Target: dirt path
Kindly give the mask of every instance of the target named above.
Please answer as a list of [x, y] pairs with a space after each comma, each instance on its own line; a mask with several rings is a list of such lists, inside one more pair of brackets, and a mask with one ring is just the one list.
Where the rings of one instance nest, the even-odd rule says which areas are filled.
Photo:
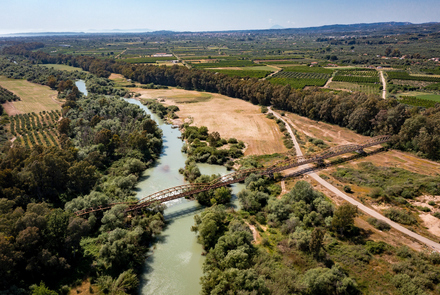
[[329, 88], [329, 85], [332, 81], [333, 77], [330, 77], [330, 78], [323, 87], [324, 88]]
[[281, 68], [274, 66], [270, 66], [273, 67], [278, 69], [278, 70], [261, 79], [262, 80], [266, 80], [266, 79], [275, 75], [281, 71], [282, 71], [282, 68]]
[[381, 80], [382, 82], [383, 89], [382, 94], [382, 98], [385, 99], [386, 99], [386, 81], [383, 74], [383, 71], [379, 71]]
[[[337, 188], [323, 179], [317, 174], [315, 172], [311, 172], [309, 175], [319, 183], [327, 189], [343, 199], [348, 202], [356, 206], [361, 210], [371, 216], [385, 221], [392, 227], [397, 230], [413, 238], [435, 250], [440, 252], [440, 244], [413, 232], [402, 226], [394, 222], [372, 209], [367, 207], [361, 203], [353, 199], [347, 195], [342, 192]], [[294, 143], [295, 149], [298, 156], [302, 156], [303, 154], [295, 137], [294, 134], [289, 125], [283, 117], [278, 114], [274, 112], [269, 108], [269, 112], [273, 113], [277, 118], [281, 120], [286, 124], [286, 128], [291, 136]]]
[[126, 49], [122, 51], [122, 52], [115, 56], [115, 58], [118, 58], [128, 50]]
[[281, 182], [281, 186], [282, 190], [280, 194], [277, 198], [280, 199], [284, 194], [288, 193], [288, 189], [287, 191], [286, 187], [284, 178]]
[[256, 227], [246, 222], [246, 223], [249, 227], [252, 232], [253, 236], [253, 241], [255, 244], [259, 244], [260, 235], [257, 230]]

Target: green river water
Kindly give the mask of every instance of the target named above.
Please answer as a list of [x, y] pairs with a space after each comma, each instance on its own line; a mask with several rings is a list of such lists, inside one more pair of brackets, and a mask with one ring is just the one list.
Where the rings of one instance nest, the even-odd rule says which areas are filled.
[[[143, 274], [141, 279], [140, 294], [146, 295], [151, 294], [199, 294], [201, 289], [199, 282], [202, 272], [203, 259], [201, 245], [196, 242], [196, 234], [190, 231], [191, 226], [194, 225], [194, 215], [199, 214], [203, 208], [195, 201], [189, 201], [185, 199], [178, 199], [167, 203], [167, 208], [164, 213], [167, 225], [164, 231], [157, 237], [157, 241], [153, 246], [146, 260]], [[148, 108], [135, 99], [125, 99], [127, 102], [138, 105], [155, 120], [163, 131], [164, 146], [160, 158], [152, 168], [146, 170], [137, 185], [137, 197], [141, 198], [152, 193], [174, 186], [185, 184], [183, 176], [177, 171], [185, 165], [186, 155], [181, 152], [183, 142], [178, 138], [182, 135], [179, 130], [172, 128], [157, 116], [151, 113]], [[199, 164], [199, 168], [202, 174], [228, 174], [226, 168], [222, 166], [205, 164]], [[244, 184], [237, 184], [232, 187], [234, 195], [244, 188]], [[237, 206], [238, 202], [234, 197], [233, 206]]]

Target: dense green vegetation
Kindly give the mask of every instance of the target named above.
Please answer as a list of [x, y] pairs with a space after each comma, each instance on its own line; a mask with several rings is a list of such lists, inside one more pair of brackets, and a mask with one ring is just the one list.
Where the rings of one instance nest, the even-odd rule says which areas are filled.
[[[234, 138], [228, 139], [230, 140], [222, 139], [218, 132], [209, 133], [207, 127], [203, 126], [199, 128], [195, 126], [190, 126], [184, 123], [183, 128], [182, 137], [186, 142], [182, 149], [182, 151], [186, 153], [196, 162], [222, 165], [226, 163], [230, 166], [231, 162], [227, 163], [230, 159], [234, 159], [243, 156], [242, 150], [245, 146], [244, 142], [238, 141]], [[218, 148], [228, 144], [229, 144], [228, 148]]]
[[436, 106], [437, 102], [431, 100], [419, 98], [412, 96], [401, 96], [399, 101], [402, 103], [409, 105], [423, 107], [428, 108], [432, 107], [431, 108]]
[[[369, 240], [362, 230], [354, 226], [354, 218], [357, 214], [355, 207], [346, 203], [337, 208], [322, 194], [312, 189], [310, 185], [303, 181], [297, 182], [292, 190], [280, 199], [273, 198], [280, 192], [273, 189], [272, 180], [252, 175], [246, 181], [246, 189], [239, 193], [239, 198], [242, 208], [238, 213], [220, 206], [214, 206], [205, 210], [200, 216], [195, 215], [195, 225], [192, 230], [198, 232], [198, 239], [207, 253], [203, 269], [205, 275], [201, 278], [202, 294], [233, 294], [239, 292], [246, 294], [359, 294], [378, 293], [427, 294], [439, 291], [440, 257], [437, 253], [416, 253], [405, 247], [395, 248], [383, 242], [376, 242]], [[368, 221], [382, 230], [390, 227], [385, 222], [375, 220]], [[262, 236], [255, 241], [250, 226]]]
[[[43, 147], [41, 138], [32, 133], [55, 123], [60, 113], [26, 114], [12, 117], [11, 122], [16, 134], [28, 133], [23, 137], [36, 139], [31, 148], [3, 144], [0, 161], [0, 211], [0, 246], [0, 289], [10, 294], [26, 294], [30, 291], [63, 294], [68, 294], [70, 286], [80, 283], [86, 277], [92, 278], [103, 292], [123, 294], [136, 292], [138, 283], [137, 274], [144, 262], [145, 254], [154, 235], [160, 232], [164, 224], [160, 206], [146, 211], [130, 219], [123, 213], [127, 205], [121, 204], [104, 213], [93, 213], [79, 218], [73, 212], [95, 206], [104, 206], [110, 203], [133, 201], [133, 189], [141, 172], [157, 158], [162, 148], [161, 132], [156, 123], [147, 116], [139, 107], [129, 104], [115, 96], [104, 96], [90, 92], [86, 99], [69, 80], [62, 80], [63, 75], [47, 75], [55, 71], [20, 63], [10, 66], [25, 71], [29, 77], [57, 88], [66, 101], [63, 106], [63, 118], [57, 125], [60, 147]], [[100, 80], [87, 73], [92, 85]], [[9, 71], [10, 67], [7, 62], [3, 70]], [[109, 88], [111, 93], [118, 92]]]

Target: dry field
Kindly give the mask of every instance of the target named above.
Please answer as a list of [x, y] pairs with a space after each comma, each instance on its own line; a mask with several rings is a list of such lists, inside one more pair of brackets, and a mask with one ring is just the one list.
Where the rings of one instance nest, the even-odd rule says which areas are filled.
[[199, 126], [207, 126], [210, 132], [215, 131], [219, 132], [222, 138], [229, 138], [233, 137], [246, 143], [247, 147], [244, 155], [257, 155], [277, 153], [283, 153], [287, 151], [282, 141], [283, 134], [280, 131], [275, 121], [267, 119], [260, 111], [260, 107], [239, 99], [230, 98], [222, 95], [193, 91], [188, 91], [179, 89], [155, 90], [133, 88], [133, 91], [140, 93], [142, 98], [152, 98], [157, 99], [168, 105], [177, 105], [180, 110], [177, 114], [182, 121], [190, 117], [194, 125]]
[[9, 102], [3, 105], [7, 114], [9, 115], [13, 115], [33, 112], [38, 113], [42, 111], [61, 110], [61, 106], [62, 102], [57, 99], [57, 91], [51, 90], [48, 86], [44, 86], [32, 83], [25, 80], [10, 79], [2, 76], [0, 76], [0, 86], [9, 90], [21, 98], [21, 101]]
[[[349, 144], [361, 143], [369, 139], [370, 137], [358, 134], [351, 130], [327, 123], [319, 122], [294, 114], [288, 113], [286, 111], [286, 116], [293, 127], [295, 129], [299, 132], [311, 137], [322, 139], [327, 144], [332, 147], [333, 146]], [[383, 153], [376, 154], [365, 159], [360, 159], [359, 161], [369, 161], [378, 166], [383, 166], [396, 167], [408, 170], [412, 172], [429, 175], [436, 174], [440, 169], [440, 163], [435, 162], [420, 158], [408, 153], [395, 150], [391, 150]], [[352, 161], [350, 165], [357, 165], [357, 161]]]

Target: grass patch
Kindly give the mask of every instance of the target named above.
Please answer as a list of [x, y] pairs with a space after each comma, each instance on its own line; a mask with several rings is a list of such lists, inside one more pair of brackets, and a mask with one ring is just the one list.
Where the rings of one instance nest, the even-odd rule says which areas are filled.
[[344, 183], [353, 183], [359, 186], [363, 186], [370, 187], [382, 190], [383, 191], [374, 197], [378, 197], [384, 195], [391, 197], [402, 197], [406, 199], [416, 197], [422, 193], [426, 193], [434, 195], [440, 193], [440, 189], [437, 184], [440, 182], [440, 176], [428, 176], [415, 173], [400, 168], [375, 166], [370, 162], [362, 162], [357, 165], [357, 169], [345, 167], [343, 168], [338, 168], [336, 172], [332, 173], [335, 178]]
[[41, 64], [40, 66], [46, 67], [48, 68], [52, 68], [56, 70], [69, 71], [69, 72], [76, 71], [83, 72], [83, 70], [82, 69], [78, 67], [74, 67], [60, 64]]
[[168, 98], [172, 99], [173, 100], [177, 103], [193, 103], [204, 102], [209, 101], [212, 97], [212, 95], [208, 93], [200, 93], [197, 95], [179, 95], [169, 96]]
[[32, 83], [25, 80], [14, 79], [10, 79], [2, 76], [0, 76], [0, 86], [7, 89], [15, 94], [22, 99], [19, 101], [13, 102], [14, 107], [19, 111], [23, 113], [39, 112], [44, 111], [61, 110], [61, 103], [56, 101], [57, 91], [51, 90], [48, 86], [44, 86], [37, 84]]

